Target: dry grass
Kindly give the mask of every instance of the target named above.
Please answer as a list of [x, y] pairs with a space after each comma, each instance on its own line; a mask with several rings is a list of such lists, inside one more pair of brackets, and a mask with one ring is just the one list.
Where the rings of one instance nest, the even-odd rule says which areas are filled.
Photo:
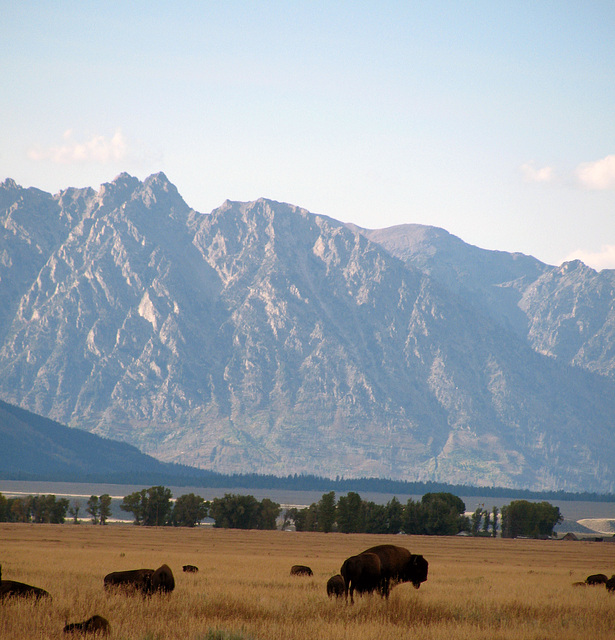
[[[64, 623], [84, 620], [97, 612], [110, 620], [113, 638], [131, 640], [247, 640], [314, 640], [353, 640], [414, 638], [428, 640], [548, 640], [577, 640], [590, 633], [593, 639], [613, 638], [615, 630], [615, 596], [601, 587], [571, 587], [572, 583], [594, 573], [615, 574], [615, 547], [608, 543], [300, 533], [159, 528], [143, 529], [127, 525], [95, 526], [0, 524], [0, 561], [5, 579], [14, 579], [41, 587], [52, 593], [53, 602], [7, 601], [0, 605], [0, 639], [9, 640], [61, 638]], [[400, 544], [430, 560], [429, 580], [417, 591], [409, 585], [396, 586], [388, 602], [376, 597], [363, 597], [353, 606], [327, 599], [325, 585], [346, 557], [383, 541]], [[143, 567], [155, 568], [166, 562], [174, 571], [177, 587], [171, 595], [146, 598], [104, 593], [103, 576], [110, 571]], [[314, 571], [314, 577], [290, 577], [292, 564], [308, 564]], [[198, 574], [183, 574], [181, 566], [189, 563], [199, 566]]]

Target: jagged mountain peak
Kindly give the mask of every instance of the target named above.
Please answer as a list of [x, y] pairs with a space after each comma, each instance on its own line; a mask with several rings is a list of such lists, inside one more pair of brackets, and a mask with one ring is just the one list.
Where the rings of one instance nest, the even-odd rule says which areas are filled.
[[171, 183], [162, 171], [149, 176], [142, 182], [137, 178], [123, 171], [111, 182], [102, 184], [97, 194], [96, 199], [98, 208], [106, 211], [125, 207], [130, 203], [141, 203], [150, 212], [172, 217], [178, 214], [187, 214], [190, 210], [175, 186]]
[[10, 178], [7, 177], [1, 184], [0, 182], [0, 188], [7, 190], [11, 190], [21, 189], [21, 186], [16, 183], [14, 179]]
[[570, 275], [574, 273], [576, 276], [583, 275], [593, 275], [599, 273], [591, 267], [587, 265], [579, 259], [574, 259], [576, 260], [567, 261], [561, 264], [558, 270], [561, 275]]
[[116, 201], [119, 203], [128, 199], [133, 192], [141, 186], [141, 182], [136, 178], [123, 171], [110, 182], [101, 184], [97, 194], [97, 197], [100, 203], [112, 204]]

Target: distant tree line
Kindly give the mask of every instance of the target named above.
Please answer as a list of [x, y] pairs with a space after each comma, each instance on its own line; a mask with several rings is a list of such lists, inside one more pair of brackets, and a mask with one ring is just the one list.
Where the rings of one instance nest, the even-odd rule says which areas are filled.
[[0, 522], [18, 522], [49, 523], [60, 524], [65, 522], [67, 511], [69, 507], [69, 500], [65, 498], [58, 498], [54, 495], [44, 495], [7, 498], [0, 493]]
[[290, 508], [286, 514], [289, 523], [293, 523], [298, 531], [312, 531], [354, 533], [398, 534], [453, 535], [470, 529], [469, 519], [465, 515], [465, 505], [461, 499], [448, 492], [426, 493], [419, 502], [411, 499], [403, 506], [395, 496], [385, 505], [363, 500], [357, 492], [351, 492], [335, 501], [335, 492], [328, 492], [322, 496], [321, 500], [304, 509]]
[[192, 527], [208, 517], [214, 520], [214, 527], [221, 528], [254, 529], [275, 529], [277, 519], [280, 514], [280, 505], [267, 498], [260, 501], [250, 495], [225, 494], [223, 498], [215, 498], [211, 501], [206, 501], [201, 497], [192, 493], [180, 496], [173, 503], [171, 490], [163, 486], [156, 486], [130, 494], [124, 498], [119, 508], [134, 515], [134, 524], [146, 526], [183, 526]]
[[[358, 493], [351, 492], [335, 501], [335, 492], [327, 492], [320, 501], [302, 509], [294, 508], [287, 510], [285, 524], [294, 524], [297, 531], [311, 531], [353, 533], [432, 535], [455, 535], [461, 533], [477, 536], [497, 536], [499, 528], [499, 510], [495, 506], [490, 510], [479, 506], [471, 516], [467, 516], [464, 501], [450, 492], [426, 493], [419, 502], [410, 498], [404, 506], [394, 497], [385, 506], [362, 500]], [[534, 503], [519, 499], [502, 508], [501, 533], [502, 537], [552, 537], [554, 526], [563, 520], [558, 507], [551, 506], [548, 502]]]
[[271, 489], [346, 493], [352, 491], [422, 496], [427, 493], [449, 492], [455, 495], [534, 500], [615, 502], [615, 493], [569, 492], [561, 490], [537, 491], [504, 487], [484, 487], [436, 482], [425, 482], [396, 480], [384, 478], [350, 478], [338, 477], [334, 479], [308, 474], [290, 474], [284, 477], [266, 474], [222, 474], [208, 470], [197, 469], [183, 465], [168, 463], [159, 471], [119, 471], [102, 473], [62, 472], [43, 472], [36, 474], [28, 472], [13, 472], [9, 475], [0, 472], [0, 479], [13, 480], [39, 480], [52, 482], [57, 481], [87, 483], [107, 483], [140, 485], [163, 484], [204, 488]]
[[[497, 536], [500, 525], [502, 537], [529, 537], [540, 538], [552, 536], [554, 527], [564, 519], [558, 508], [547, 502], [534, 503], [518, 499], [501, 508], [501, 519], [498, 508], [486, 509], [481, 505], [468, 517], [463, 499], [449, 492], [425, 493], [419, 502], [411, 498], [403, 505], [395, 496], [385, 505], [363, 500], [357, 492], [350, 492], [336, 500], [334, 491], [323, 494], [320, 500], [305, 508], [290, 508], [285, 511], [282, 527], [293, 525], [297, 531], [311, 531], [351, 533], [438, 535], [455, 535], [463, 532], [475, 536]], [[217, 528], [256, 529], [275, 529], [282, 510], [279, 504], [267, 498], [259, 501], [251, 495], [227, 494], [209, 501], [193, 493], [182, 495], [174, 500], [170, 489], [160, 485], [129, 494], [123, 498], [120, 508], [134, 516], [134, 524], [141, 526], [176, 526], [193, 527], [209, 517]], [[76, 502], [71, 506], [66, 498], [57, 499], [55, 495], [47, 495], [7, 498], [0, 493], [0, 522], [64, 523], [68, 512], [75, 523], [79, 522], [80, 503]], [[106, 524], [111, 512], [111, 496], [104, 494], [100, 496], [92, 495], [87, 502], [86, 513], [90, 515], [92, 524]]]

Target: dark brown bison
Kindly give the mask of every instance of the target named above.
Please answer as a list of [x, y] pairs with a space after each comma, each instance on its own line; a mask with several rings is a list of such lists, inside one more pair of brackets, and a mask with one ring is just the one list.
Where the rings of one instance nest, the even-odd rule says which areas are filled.
[[[428, 573], [428, 562], [420, 555], [412, 554], [405, 548], [389, 544], [385, 544], [369, 548], [357, 556], [348, 559], [342, 567], [341, 573], [346, 583], [345, 590], [346, 598], [350, 590], [352, 603], [352, 584], [354, 580], [356, 590], [361, 593], [378, 591], [382, 597], [388, 598], [391, 588], [401, 582], [411, 582], [415, 588], [419, 588], [422, 582], [426, 581]], [[377, 573], [376, 573], [372, 556], [376, 556], [381, 564]], [[363, 569], [361, 557], [370, 556], [362, 562], [366, 565]], [[362, 576], [362, 572], [369, 574], [369, 578]], [[357, 585], [362, 581], [361, 588]], [[347, 565], [349, 560], [353, 561]]]
[[140, 569], [115, 572], [108, 574], [104, 577], [104, 585], [106, 589], [117, 588], [122, 588], [126, 590], [137, 591], [145, 595], [149, 595], [156, 592], [172, 592], [175, 586], [174, 579], [171, 569], [165, 564], [155, 570], [151, 569]]
[[1, 565], [0, 567], [0, 600], [7, 598], [18, 597], [33, 598], [37, 600], [44, 598], [52, 599], [50, 595], [46, 590], [20, 582], [9, 580], [2, 580]]
[[303, 575], [310, 576], [314, 575], [310, 567], [303, 565], [293, 565], [290, 571], [290, 575], [297, 576], [301, 576]]
[[327, 594], [330, 597], [334, 596], [337, 597], [341, 597], [345, 592], [345, 582], [343, 576], [338, 574], [331, 577], [328, 581], [326, 586]]
[[586, 578], [585, 583], [588, 585], [600, 585], [604, 584], [608, 581], [608, 577], [604, 574], [592, 574]]
[[606, 588], [609, 592], [615, 591], [615, 575], [613, 575], [608, 579], [605, 584]]
[[369, 548], [362, 553], [374, 553], [380, 558], [382, 575], [381, 592], [382, 597], [388, 597], [390, 590], [395, 584], [409, 582], [416, 588], [420, 588], [421, 583], [427, 581], [428, 571], [428, 563], [422, 555], [412, 554], [405, 548], [390, 544], [384, 544]]
[[95, 633], [104, 635], [108, 635], [110, 632], [110, 625], [107, 619], [99, 615], [95, 615], [82, 622], [68, 624], [63, 628], [64, 633], [80, 633], [84, 634], [89, 633]]
[[173, 573], [168, 565], [163, 564], [155, 571], [152, 577], [152, 592], [170, 592], [174, 590], [175, 586]]
[[199, 570], [198, 567], [197, 567], [193, 565], [184, 565], [183, 567], [183, 571], [186, 572], [196, 573]]
[[346, 601], [350, 592], [351, 603], [355, 602], [353, 596], [355, 590], [361, 595], [365, 593], [371, 593], [376, 590], [380, 589], [382, 577], [382, 567], [380, 559], [376, 554], [370, 553], [363, 553], [358, 555], [350, 557], [344, 561], [340, 571], [344, 584], [344, 590]]

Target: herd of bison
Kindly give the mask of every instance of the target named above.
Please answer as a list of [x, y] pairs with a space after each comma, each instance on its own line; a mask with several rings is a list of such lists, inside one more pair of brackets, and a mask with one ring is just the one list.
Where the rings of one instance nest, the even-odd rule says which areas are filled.
[[[400, 583], [412, 583], [417, 590], [427, 579], [428, 563], [422, 555], [412, 554], [405, 548], [390, 544], [373, 546], [359, 554], [347, 558], [341, 566], [340, 573], [330, 578], [325, 586], [328, 597], [343, 597], [353, 603], [355, 594], [377, 593], [384, 598], [388, 598], [391, 588]], [[119, 589], [129, 592], [149, 596], [155, 593], [169, 593], [175, 589], [175, 579], [169, 566], [164, 564], [157, 569], [139, 569], [109, 573], [104, 578], [104, 588], [108, 590]], [[0, 600], [11, 597], [27, 597], [37, 600], [52, 597], [43, 589], [13, 580], [3, 580], [0, 567]], [[107, 619], [99, 615], [94, 615], [85, 621], [66, 624], [63, 632], [93, 633], [110, 634], [110, 625]], [[605, 585], [607, 590], [615, 592], [615, 574], [610, 579], [604, 574], [594, 574], [587, 577], [585, 581], [572, 583], [574, 586]], [[304, 565], [292, 565], [290, 573], [295, 576], [313, 576], [311, 568]], [[183, 565], [183, 572], [197, 572], [198, 568], [193, 565]]]

